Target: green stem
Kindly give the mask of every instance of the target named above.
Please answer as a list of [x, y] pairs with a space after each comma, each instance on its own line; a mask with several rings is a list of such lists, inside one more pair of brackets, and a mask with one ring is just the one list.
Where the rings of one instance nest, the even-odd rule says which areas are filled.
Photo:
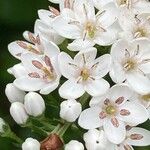
[[[62, 124], [64, 125], [63, 126], [60, 124], [59, 123], [56, 127], [51, 133], [55, 133], [59, 135], [61, 138], [67, 130], [72, 124], [73, 123], [66, 122]], [[79, 101], [83, 107], [84, 107], [87, 102], [88, 98], [89, 100], [90, 95], [86, 93], [79, 99]]]
[[22, 139], [21, 139], [13, 132], [9, 129], [9, 130], [2, 135], [2, 137], [10, 138], [11, 139], [19, 144], [23, 143]]

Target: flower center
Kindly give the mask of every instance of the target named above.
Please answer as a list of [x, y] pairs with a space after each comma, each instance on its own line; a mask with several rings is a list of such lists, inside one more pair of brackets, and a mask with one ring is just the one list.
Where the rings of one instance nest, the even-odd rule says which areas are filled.
[[82, 79], [85, 81], [89, 78], [90, 74], [90, 71], [86, 68], [84, 68], [81, 72]]
[[140, 27], [136, 29], [134, 36], [136, 38], [143, 37], [147, 37], [147, 31], [144, 27]]
[[44, 73], [44, 78], [46, 78], [50, 80], [54, 79], [55, 77], [54, 73], [49, 71], [46, 67], [43, 67], [42, 69]]
[[124, 64], [123, 62], [123, 66], [126, 71], [128, 71], [133, 70], [136, 66], [137, 62], [136, 64], [136, 61], [132, 59], [128, 59], [127, 62], [126, 60]]
[[148, 95], [143, 95], [142, 98], [144, 101], [149, 102], [150, 102], [150, 94], [146, 94]]
[[94, 24], [90, 22], [87, 22], [85, 27], [85, 31], [86, 30], [88, 35], [90, 38], [94, 38], [96, 30], [96, 28]]
[[108, 115], [115, 115], [117, 111], [115, 107], [111, 105], [110, 105], [106, 107], [105, 110]]
[[126, 4], [128, 0], [117, 0], [118, 5], [125, 5]]

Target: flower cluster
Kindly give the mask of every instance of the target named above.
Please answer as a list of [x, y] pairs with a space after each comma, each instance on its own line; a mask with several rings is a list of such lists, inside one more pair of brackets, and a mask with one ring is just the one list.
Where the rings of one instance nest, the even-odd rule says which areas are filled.
[[[34, 34], [29, 31], [25, 31], [23, 35], [26, 41], [17, 40], [8, 45], [9, 52], [21, 62], [8, 69], [8, 72], [15, 77], [14, 82], [7, 85], [5, 92], [11, 104], [10, 113], [15, 121], [22, 126], [34, 127], [30, 120], [37, 119], [45, 127], [37, 131], [44, 133], [49, 133], [45, 140], [41, 142], [29, 137], [22, 145], [22, 150], [56, 150], [60, 149], [64, 146], [65, 150], [98, 150], [131, 150], [135, 146], [146, 146], [150, 145], [150, 131], [137, 126], [147, 121], [150, 117], [150, 3], [145, 0], [50, 0], [51, 2], [59, 5], [59, 9], [50, 6], [48, 11], [42, 9], [38, 11], [39, 19], [35, 21]], [[58, 101], [60, 119], [56, 118], [47, 122], [40, 120], [45, 111], [47, 105], [41, 95], [51, 95], [53, 91], [58, 91], [61, 100], [65, 99], [60, 105]], [[80, 142], [73, 138], [67, 145], [63, 139], [63, 135], [67, 134], [66, 129], [74, 128], [83, 133], [76, 139], [83, 138]], [[45, 129], [46, 128], [52, 128], [51, 132]], [[58, 122], [56, 128], [54, 122]], [[83, 132], [81, 128], [88, 130]]]

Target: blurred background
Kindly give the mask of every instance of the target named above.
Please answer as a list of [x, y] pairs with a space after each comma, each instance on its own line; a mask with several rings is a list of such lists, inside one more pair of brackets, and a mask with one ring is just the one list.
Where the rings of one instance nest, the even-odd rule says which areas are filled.
[[[38, 18], [37, 11], [39, 9], [47, 9], [50, 4], [47, 0], [0, 0], [0, 89], [1, 87], [0, 94], [0, 117], [4, 118], [10, 125], [13, 131], [17, 133], [19, 136], [24, 138], [30, 135], [30, 131], [26, 129], [22, 129], [18, 126], [15, 123], [12, 119], [9, 114], [9, 110], [10, 104], [7, 99], [5, 95], [5, 88], [6, 84], [11, 82], [15, 79], [12, 76], [7, 73], [7, 69], [17, 63], [17, 60], [12, 57], [9, 53], [7, 47], [8, 44], [13, 41], [23, 39], [22, 34], [25, 30], [33, 31], [34, 23], [37, 18]], [[11, 143], [9, 139], [0, 138], [0, 150], [18, 150]], [[150, 121], [142, 125], [144, 127], [150, 130]], [[150, 150], [150, 145], [149, 147], [145, 147], [135, 148], [137, 150]]]

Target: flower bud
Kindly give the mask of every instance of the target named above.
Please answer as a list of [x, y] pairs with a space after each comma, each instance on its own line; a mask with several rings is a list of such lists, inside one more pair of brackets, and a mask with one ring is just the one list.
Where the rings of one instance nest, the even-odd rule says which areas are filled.
[[98, 150], [98, 149], [102, 150], [106, 150], [106, 146], [108, 149], [115, 149], [111, 147], [115, 146], [113, 145], [115, 144], [111, 144], [107, 139], [103, 130], [100, 131], [96, 129], [92, 129], [90, 130], [86, 133], [85, 133], [83, 137], [85, 142], [85, 147], [86, 145], [87, 150]]
[[60, 117], [65, 120], [69, 122], [74, 122], [79, 116], [82, 110], [82, 107], [80, 103], [75, 100], [65, 100], [67, 101], [63, 101], [60, 106]]
[[13, 85], [13, 83], [8, 83], [10, 84], [7, 84], [5, 89], [5, 93], [8, 99], [11, 103], [19, 101], [17, 102], [23, 102], [24, 101], [24, 97], [26, 93], [23, 91], [22, 91]]
[[1, 118], [0, 119], [0, 134], [4, 133], [5, 132], [4, 129], [5, 124], [6, 125], [5, 121]]
[[63, 143], [60, 137], [56, 134], [51, 134], [51, 135], [41, 142], [41, 150], [61, 150], [63, 146]]
[[27, 138], [23, 144], [22, 145], [22, 150], [40, 150], [40, 143], [35, 139], [31, 138]]
[[13, 104], [12, 102], [10, 109], [10, 113], [13, 118], [16, 122], [16, 123], [21, 124], [25, 124], [28, 118], [28, 116], [26, 112], [23, 104], [19, 102], [14, 102]]
[[45, 110], [45, 103], [42, 97], [42, 96], [37, 93], [33, 92], [28, 92], [30, 93], [26, 94], [24, 104], [26, 110], [29, 115], [36, 117], [40, 115], [42, 115]]
[[66, 143], [65, 150], [73, 150], [71, 149], [76, 150], [84, 150], [84, 148], [83, 144], [75, 140], [70, 141], [67, 145]]

